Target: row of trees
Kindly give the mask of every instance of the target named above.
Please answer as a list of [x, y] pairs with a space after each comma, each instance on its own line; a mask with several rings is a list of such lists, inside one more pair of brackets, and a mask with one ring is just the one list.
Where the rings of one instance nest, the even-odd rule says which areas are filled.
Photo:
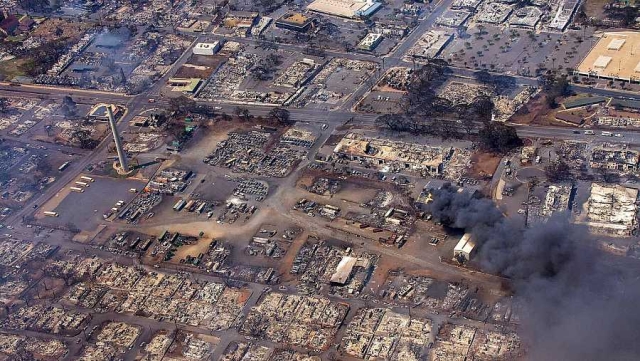
[[[168, 110], [171, 115], [168, 118], [170, 124], [172, 119], [181, 119], [188, 115], [193, 114], [211, 118], [218, 116], [229, 121], [231, 117], [225, 113], [218, 114], [211, 106], [199, 104], [194, 100], [185, 96], [180, 96], [169, 100]], [[295, 122], [291, 117], [290, 112], [286, 109], [282, 107], [276, 107], [271, 109], [268, 114], [267, 119], [272, 121], [278, 125], [285, 126], [293, 125]], [[248, 121], [254, 117], [247, 108], [239, 106], [234, 109], [234, 115], [244, 121]]]

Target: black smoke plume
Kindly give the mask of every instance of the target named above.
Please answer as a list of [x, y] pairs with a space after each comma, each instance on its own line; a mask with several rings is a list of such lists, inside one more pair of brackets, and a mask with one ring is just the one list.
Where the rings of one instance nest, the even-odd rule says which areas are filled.
[[464, 192], [446, 184], [442, 188], [432, 190], [433, 201], [426, 206], [435, 219], [450, 227], [460, 228], [474, 235], [478, 249], [476, 259], [484, 270], [507, 277], [512, 281], [516, 300], [524, 306], [522, 335], [527, 346], [527, 359], [538, 361], [615, 361], [640, 360], [640, 272], [636, 261], [604, 255], [596, 249], [594, 238], [585, 227], [570, 222], [568, 214], [556, 214], [547, 221], [527, 229], [506, 218], [491, 200]]

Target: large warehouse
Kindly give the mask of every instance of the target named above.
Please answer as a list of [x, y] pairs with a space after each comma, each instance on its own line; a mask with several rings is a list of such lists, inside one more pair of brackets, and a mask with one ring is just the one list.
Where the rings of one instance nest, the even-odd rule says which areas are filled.
[[361, 1], [357, 0], [316, 0], [307, 7], [308, 10], [335, 16], [356, 19], [369, 17], [381, 7], [381, 3], [376, 2], [372, 0]]
[[634, 81], [640, 81], [640, 33], [629, 31], [619, 32], [604, 33], [600, 39], [579, 65], [577, 71], [579, 74], [617, 80]]

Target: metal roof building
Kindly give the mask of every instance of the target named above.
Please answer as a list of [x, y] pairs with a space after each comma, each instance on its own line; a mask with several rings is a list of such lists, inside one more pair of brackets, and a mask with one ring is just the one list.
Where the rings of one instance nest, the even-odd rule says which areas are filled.
[[334, 273], [331, 277], [330, 281], [332, 283], [344, 285], [348, 280], [351, 273], [357, 262], [357, 258], [349, 256], [344, 256], [339, 263]]
[[308, 10], [331, 15], [348, 18], [363, 18], [368, 17], [371, 15], [381, 7], [381, 3], [376, 2], [372, 0], [363, 1], [353, 0], [316, 0], [307, 7]]
[[459, 259], [463, 259], [469, 261], [474, 252], [476, 244], [472, 234], [466, 232], [454, 248], [454, 258]]

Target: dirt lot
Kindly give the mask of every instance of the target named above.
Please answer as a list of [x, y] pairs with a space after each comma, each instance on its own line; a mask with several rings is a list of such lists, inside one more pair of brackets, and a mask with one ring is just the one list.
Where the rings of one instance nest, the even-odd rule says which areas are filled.
[[498, 166], [501, 159], [500, 157], [492, 153], [478, 152], [473, 155], [471, 160], [472, 162], [472, 167], [469, 172], [469, 176], [476, 178], [483, 178], [490, 177], [494, 173]]
[[[33, 31], [32, 36], [44, 38], [44, 42], [64, 38], [68, 38], [72, 41], [77, 40], [82, 36], [84, 32], [92, 26], [91, 23], [74, 22], [67, 20], [55, 19], [51, 18], [41, 24]], [[55, 35], [56, 29], [61, 29], [63, 33], [59, 36]]]
[[[544, 96], [537, 96], [526, 105], [528, 111], [521, 114], [517, 113], [512, 116], [509, 121], [516, 124], [533, 125], [556, 126], [571, 127], [568, 123], [557, 121], [555, 117], [556, 112], [562, 109], [559, 105], [556, 109], [551, 109], [547, 106], [546, 101]], [[557, 101], [560, 105], [565, 100], [559, 98]]]
[[608, 0], [587, 0], [584, 4], [584, 10], [587, 16], [587, 17], [604, 18], [604, 6], [612, 2]]

